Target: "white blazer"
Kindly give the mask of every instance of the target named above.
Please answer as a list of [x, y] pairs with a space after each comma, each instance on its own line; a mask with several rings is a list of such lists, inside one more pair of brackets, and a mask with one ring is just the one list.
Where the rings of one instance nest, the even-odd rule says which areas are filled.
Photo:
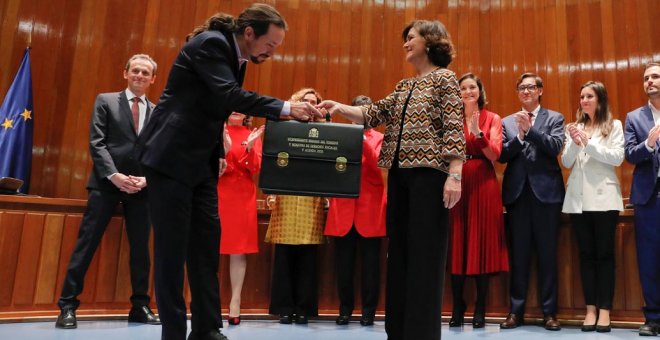
[[620, 184], [614, 169], [624, 161], [624, 136], [621, 122], [613, 119], [613, 127], [608, 137], [604, 137], [596, 130], [586, 146], [579, 146], [575, 144], [567, 131], [567, 143], [562, 153], [561, 160], [564, 167], [572, 169], [568, 180], [566, 194], [563, 205], [562, 212], [567, 213], [581, 213], [585, 211], [594, 211], [623, 210], [623, 205]]

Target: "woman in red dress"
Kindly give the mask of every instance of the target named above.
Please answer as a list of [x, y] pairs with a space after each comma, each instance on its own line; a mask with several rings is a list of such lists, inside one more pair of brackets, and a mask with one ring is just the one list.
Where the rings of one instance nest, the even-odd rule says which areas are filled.
[[258, 253], [258, 242], [256, 196], [256, 187], [252, 177], [259, 172], [261, 164], [262, 150], [260, 137], [263, 133], [264, 125], [257, 129], [249, 130], [249, 118], [242, 114], [234, 112], [230, 115], [226, 128], [226, 140], [225, 145], [230, 144], [229, 150], [226, 154], [226, 167], [218, 182], [218, 205], [221, 229], [220, 254], [230, 254], [230, 277], [232, 292], [228, 316], [228, 324], [233, 325], [240, 324], [240, 312], [241, 292], [246, 271], [246, 254]]
[[449, 253], [453, 300], [453, 311], [449, 326], [453, 327], [462, 326], [466, 306], [463, 300], [463, 288], [466, 276], [475, 277], [477, 289], [477, 298], [472, 323], [474, 328], [481, 328], [485, 326], [485, 306], [490, 274], [508, 270], [508, 256], [505, 241], [502, 204], [499, 186], [493, 165], [500, 155], [502, 148], [502, 127], [501, 118], [496, 114], [485, 109], [486, 99], [485, 90], [480, 78], [468, 72], [459, 79], [459, 83], [464, 109], [464, 131], [466, 142], [466, 161], [463, 166], [462, 199], [450, 210], [450, 246]]

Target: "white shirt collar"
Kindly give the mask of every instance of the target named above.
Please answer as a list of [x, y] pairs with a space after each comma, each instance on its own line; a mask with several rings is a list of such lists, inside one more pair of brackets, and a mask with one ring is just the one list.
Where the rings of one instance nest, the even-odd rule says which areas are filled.
[[[128, 101], [131, 102], [131, 101], [134, 97], [138, 97], [127, 88], [125, 91], [125, 95], [126, 95]], [[146, 104], [146, 95], [139, 96], [140, 100], [141, 98], [141, 103]]]
[[[541, 107], [540, 103], [533, 111], [527, 113], [531, 113], [535, 118], [537, 116], [541, 108]], [[527, 112], [523, 107], [522, 110], [522, 111]]]
[[657, 108], [653, 106], [650, 100], [649, 100], [648, 104], [651, 110], [654, 117], [660, 116], [660, 108]]

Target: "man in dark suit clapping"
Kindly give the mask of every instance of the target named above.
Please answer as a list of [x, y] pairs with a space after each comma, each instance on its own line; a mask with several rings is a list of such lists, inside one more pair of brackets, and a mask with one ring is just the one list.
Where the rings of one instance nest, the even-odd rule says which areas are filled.
[[80, 303], [77, 297], [83, 290], [84, 277], [105, 230], [118, 204], [122, 203], [130, 249], [130, 271], [133, 294], [131, 298], [132, 308], [129, 313], [128, 321], [160, 325], [160, 321], [149, 308], [148, 281], [150, 262], [148, 248], [150, 225], [147, 208], [146, 179], [141, 173], [139, 164], [133, 156], [134, 145], [142, 128], [148, 120], [153, 104], [147, 100], [145, 94], [150, 85], [154, 82], [157, 65], [148, 55], [139, 54], [131, 57], [127, 63], [123, 74], [128, 84], [126, 91], [99, 94], [96, 99], [90, 127], [90, 150], [93, 166], [87, 187], [88, 191], [88, 201], [75, 247], [70, 259], [60, 298], [58, 302], [61, 312], [56, 322], [56, 327], [68, 329], [77, 327], [75, 312]]
[[503, 148], [499, 161], [507, 164], [503, 180], [502, 195], [507, 211], [507, 225], [510, 238], [511, 277], [510, 282], [511, 308], [510, 313], [500, 327], [505, 329], [517, 327], [522, 324], [529, 280], [529, 264], [533, 247], [537, 249], [538, 261], [539, 291], [542, 311], [544, 315], [544, 327], [549, 330], [558, 330], [562, 327], [556, 318], [557, 304], [557, 245], [561, 208], [565, 190], [561, 171], [557, 159], [563, 147], [564, 139], [564, 119], [561, 113], [543, 108], [540, 104], [543, 91], [543, 81], [538, 75], [531, 73], [524, 73], [517, 82], [517, 92], [522, 105], [522, 110], [512, 114], [503, 119]]
[[163, 93], [144, 134], [140, 136], [137, 150], [150, 186], [149, 205], [152, 212], [155, 240], [155, 285], [159, 314], [163, 323], [162, 340], [184, 340], [187, 334], [186, 307], [183, 295], [184, 265], [186, 265], [191, 295], [192, 331], [187, 339], [227, 339], [218, 329], [222, 326], [217, 275], [219, 257], [220, 227], [217, 204], [217, 185], [220, 159], [224, 156], [222, 137], [223, 125], [232, 111], [278, 119], [283, 114], [302, 120], [308, 120], [321, 115], [309, 102], [290, 103], [241, 89], [248, 59], [257, 65], [269, 58], [283, 41], [287, 26], [283, 17], [271, 5], [253, 4], [236, 18], [222, 13], [214, 15], [190, 34], [188, 40], [175, 60]]
[[660, 170], [660, 63], [654, 62], [647, 65], [644, 74], [643, 87], [649, 99], [647, 104], [627, 114], [624, 132], [625, 142], [625, 157], [628, 162], [635, 165], [632, 182], [630, 197], [630, 203], [634, 204], [635, 214], [635, 230], [637, 254], [641, 286], [645, 302], [644, 313], [646, 320], [645, 324], [639, 328], [639, 336], [656, 336], [660, 331]]

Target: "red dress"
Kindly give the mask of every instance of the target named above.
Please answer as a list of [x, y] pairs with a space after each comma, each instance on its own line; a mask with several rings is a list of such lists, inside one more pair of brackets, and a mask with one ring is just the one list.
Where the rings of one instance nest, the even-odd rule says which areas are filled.
[[[466, 142], [466, 154], [469, 159], [463, 164], [462, 177], [462, 188], [461, 199], [450, 211], [450, 247], [449, 252], [451, 274], [460, 275], [472, 275], [501, 272], [509, 270], [508, 255], [504, 231], [503, 208], [499, 186], [492, 161], [486, 158], [482, 149], [488, 147], [498, 158], [502, 149], [502, 127], [501, 118], [495, 113], [482, 109], [480, 113], [479, 122], [480, 129], [484, 134], [484, 138], [477, 138], [469, 132], [467, 126], [464, 121], [464, 130]], [[491, 126], [496, 126], [497, 136], [491, 136]]]
[[357, 232], [363, 237], [382, 237], [386, 235], [385, 220], [386, 194], [381, 169], [376, 165], [383, 139], [383, 134], [372, 129], [367, 129], [364, 133], [363, 149], [360, 185], [360, 193], [358, 199], [346, 198], [331, 198], [325, 228], [324, 234], [328, 236], [345, 236], [351, 229], [354, 224]]
[[258, 241], [256, 195], [256, 186], [252, 177], [260, 171], [262, 152], [261, 140], [257, 140], [248, 154], [244, 143], [252, 130], [244, 126], [225, 126], [232, 142], [231, 150], [226, 154], [227, 168], [218, 181], [218, 205], [221, 227], [220, 254], [245, 254], [258, 252]]

